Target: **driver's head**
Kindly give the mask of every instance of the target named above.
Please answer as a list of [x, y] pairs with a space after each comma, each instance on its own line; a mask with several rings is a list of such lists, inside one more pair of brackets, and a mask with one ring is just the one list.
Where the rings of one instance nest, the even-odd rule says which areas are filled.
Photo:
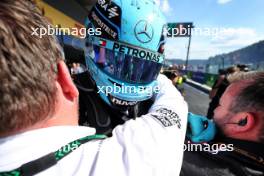
[[156, 5], [152, 0], [99, 0], [93, 8], [88, 16], [86, 24], [87, 28], [101, 29], [102, 34], [99, 36], [89, 36], [87, 39], [86, 61], [89, 73], [97, 85], [98, 91], [102, 99], [107, 103], [113, 107], [126, 107], [135, 105], [137, 102], [146, 100], [152, 97], [152, 93], [151, 89], [157, 84], [156, 80], [162, 65], [164, 58], [164, 47], [165, 39], [163, 35], [163, 30], [166, 23], [164, 16]]
[[0, 4], [0, 81], [1, 79], [0, 88], [0, 137], [14, 134], [31, 129], [43, 127], [51, 125], [59, 125], [59, 121], [64, 123], [62, 118], [67, 122], [71, 114], [74, 119], [74, 113], [64, 112], [64, 117], [51, 118], [60, 113], [61, 115], [63, 111], [76, 109], [76, 115], [78, 110], [76, 105], [78, 93], [71, 80], [67, 68], [63, 62], [63, 55], [59, 46], [54, 36], [44, 35], [40, 38], [37, 34], [33, 34], [34, 29], [48, 29], [48, 23], [31, 1], [27, 0], [18, 0], [14, 1], [6, 0], [2, 0]]

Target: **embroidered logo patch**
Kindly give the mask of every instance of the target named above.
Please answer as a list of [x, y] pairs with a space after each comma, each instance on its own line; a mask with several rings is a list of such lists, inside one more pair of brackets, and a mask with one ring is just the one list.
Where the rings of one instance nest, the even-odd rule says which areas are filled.
[[161, 122], [164, 127], [167, 127], [177, 125], [180, 130], [181, 128], [181, 120], [177, 114], [173, 111], [165, 108], [162, 108], [157, 110], [155, 111], [157, 112], [150, 114], [154, 117]]

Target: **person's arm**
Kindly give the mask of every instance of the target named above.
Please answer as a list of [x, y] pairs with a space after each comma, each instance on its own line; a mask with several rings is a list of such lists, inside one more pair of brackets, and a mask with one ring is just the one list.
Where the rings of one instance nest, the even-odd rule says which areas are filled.
[[[160, 90], [155, 99], [154, 103], [147, 114], [135, 120], [129, 120], [123, 125], [118, 126], [114, 129], [112, 137], [105, 140], [102, 143], [99, 153], [96, 167], [99, 175], [113, 174], [118, 175], [130, 175], [135, 176], [155, 175], [159, 176], [174, 175], [179, 175], [182, 162], [184, 144], [187, 122], [187, 114], [188, 110], [187, 105], [182, 96], [172, 84], [164, 75], [160, 75], [158, 79]], [[104, 171], [99, 169], [104, 166]]]

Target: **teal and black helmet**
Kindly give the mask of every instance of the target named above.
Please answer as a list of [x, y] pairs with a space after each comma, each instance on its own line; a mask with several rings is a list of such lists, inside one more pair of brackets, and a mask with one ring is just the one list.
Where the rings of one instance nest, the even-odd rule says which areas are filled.
[[[152, 91], [148, 88], [154, 88], [157, 84], [156, 79], [161, 69], [164, 58], [164, 46], [165, 42], [164, 31], [166, 24], [165, 18], [153, 0], [98, 0], [90, 12], [87, 19], [86, 24], [87, 28], [101, 29], [101, 35], [97, 36], [87, 36], [86, 41], [87, 49], [85, 53], [86, 62], [88, 70], [96, 85], [100, 89], [99, 93], [103, 100], [110, 105], [115, 106], [133, 106], [138, 102], [146, 100], [152, 97]], [[116, 91], [118, 87], [121, 88]]]

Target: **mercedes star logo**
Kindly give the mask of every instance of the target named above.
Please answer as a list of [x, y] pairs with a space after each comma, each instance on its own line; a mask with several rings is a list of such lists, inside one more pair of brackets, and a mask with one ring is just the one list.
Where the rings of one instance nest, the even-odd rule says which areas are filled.
[[134, 30], [136, 38], [138, 38], [136, 39], [142, 43], [147, 43], [151, 41], [153, 37], [154, 33], [153, 27], [146, 21], [144, 20], [140, 20], [142, 21], [139, 21], [136, 25]]

